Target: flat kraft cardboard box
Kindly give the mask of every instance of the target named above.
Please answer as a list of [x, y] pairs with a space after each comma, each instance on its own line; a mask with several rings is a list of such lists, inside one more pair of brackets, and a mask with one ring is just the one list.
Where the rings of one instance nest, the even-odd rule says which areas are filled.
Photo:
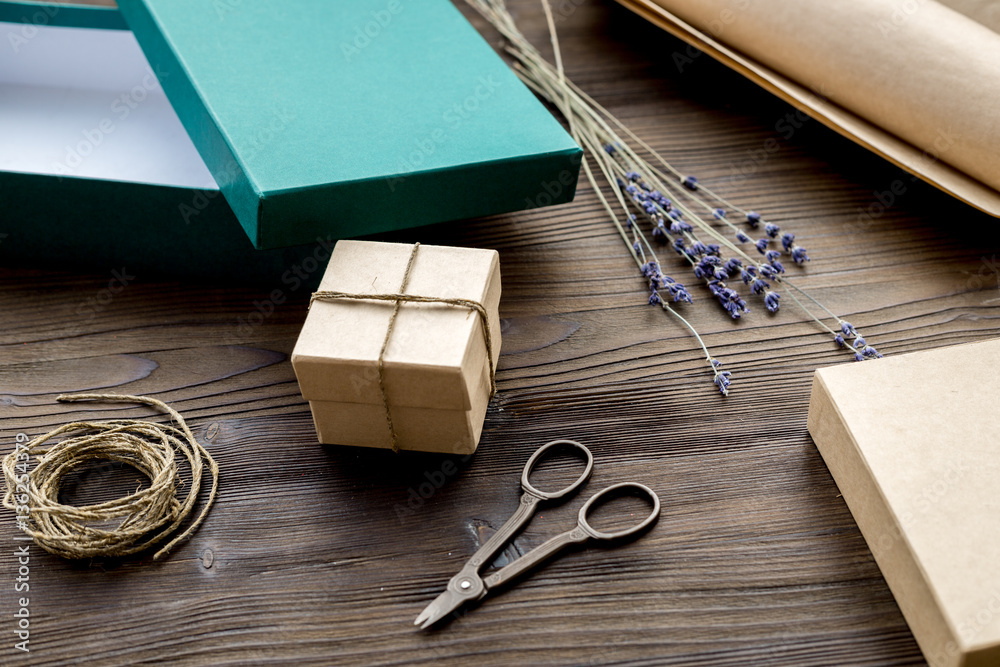
[[815, 373], [807, 426], [930, 665], [937, 667], [976, 667], [1000, 664], [1000, 406], [997, 370], [1000, 365], [1000, 339], [821, 369]]

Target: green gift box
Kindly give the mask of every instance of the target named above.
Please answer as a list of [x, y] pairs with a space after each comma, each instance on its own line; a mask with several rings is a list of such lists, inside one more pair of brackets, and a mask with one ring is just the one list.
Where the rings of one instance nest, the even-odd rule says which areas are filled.
[[[160, 81], [177, 114], [251, 241], [260, 248], [306, 243], [323, 234], [345, 237], [512, 210], [572, 199], [581, 156], [580, 148], [448, 0], [298, 0], [121, 0], [119, 7]], [[545, 187], [563, 174], [572, 175], [556, 197]]]
[[[25, 167], [0, 149], [0, 198], [14, 213], [0, 227], [10, 238], [0, 246], [0, 255], [42, 245], [36, 238], [55, 220], [69, 248], [73, 237], [119, 237], [133, 254], [160, 255], [156, 263], [166, 265], [176, 248], [212, 243], [215, 256], [233, 251], [251, 265], [263, 256], [246, 250], [297, 246], [306, 251], [320, 239], [341, 238], [566, 202], [574, 196], [582, 152], [559, 124], [448, 0], [302, 0], [292, 3], [275, 0], [121, 0], [119, 11], [0, 1], [1, 32], [18, 43], [0, 69], [0, 113], [20, 124], [19, 95], [24, 87], [54, 84], [27, 80], [18, 71], [37, 58], [45, 40], [34, 33], [94, 33], [128, 26], [185, 134], [184, 141], [157, 139], [156, 148], [189, 142], [201, 162], [190, 169], [208, 178], [159, 179], [145, 176], [145, 168], [164, 159], [148, 150], [123, 176], [81, 173], [65, 167], [88, 132], [101, 129], [99, 116], [79, 120], [76, 133], [46, 165]], [[118, 123], [103, 145], [86, 147], [96, 153], [109, 151], [154, 104], [143, 101], [129, 119], [118, 122], [109, 105], [105, 115]], [[239, 248], [231, 229], [236, 221], [251, 243]], [[34, 149], [29, 135], [20, 127], [21, 154]], [[99, 216], [102, 204], [115, 205], [114, 216]], [[264, 262], [282, 264], [288, 253], [279, 253]], [[92, 54], [78, 56], [81, 73]], [[80, 211], [95, 213], [81, 220]], [[174, 232], [178, 239], [162, 244]]]

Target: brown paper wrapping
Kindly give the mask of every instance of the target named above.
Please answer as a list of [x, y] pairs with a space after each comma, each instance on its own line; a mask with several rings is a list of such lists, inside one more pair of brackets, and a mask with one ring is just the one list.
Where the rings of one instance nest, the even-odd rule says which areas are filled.
[[807, 426], [930, 665], [951, 667], [1000, 664], [1000, 493], [1000, 389], [995, 376], [1000, 363], [1000, 340], [996, 340], [820, 369], [815, 373]]
[[958, 11], [933, 0], [843, 0], [836, 2], [769, 0], [619, 0], [622, 4], [725, 63], [832, 128], [945, 191], [995, 216], [1000, 214], [1000, 35], [986, 26], [1000, 24], [997, 3], [980, 0], [948, 0]]
[[[470, 454], [478, 445], [490, 393], [490, 369], [480, 315], [469, 308], [444, 304], [402, 302], [383, 358], [385, 388], [400, 449]], [[394, 305], [390, 301], [340, 300], [313, 302], [291, 358], [303, 397], [309, 401], [321, 443], [390, 448], [392, 442], [385, 415], [377, 364]], [[498, 252], [490, 250], [421, 245], [416, 253], [405, 293], [424, 297], [468, 299], [482, 304], [487, 311], [494, 365], [498, 362], [501, 340], [498, 310], [501, 289]], [[319, 290], [364, 294], [391, 294], [399, 291], [413, 245], [341, 240], [335, 247]]]

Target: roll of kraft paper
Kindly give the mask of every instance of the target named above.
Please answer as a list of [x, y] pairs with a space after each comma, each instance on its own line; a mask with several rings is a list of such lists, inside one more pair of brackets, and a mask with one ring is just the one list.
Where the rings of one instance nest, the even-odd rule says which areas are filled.
[[1000, 37], [986, 25], [1000, 25], [998, 3], [981, 0], [843, 0], [837, 2], [766, 0], [618, 0], [625, 5], [737, 69], [849, 137], [952, 194], [992, 214], [1000, 215]]

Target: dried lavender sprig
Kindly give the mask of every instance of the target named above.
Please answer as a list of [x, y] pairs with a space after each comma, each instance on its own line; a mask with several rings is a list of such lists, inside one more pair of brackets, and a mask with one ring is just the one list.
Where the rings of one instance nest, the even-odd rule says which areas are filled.
[[[780, 252], [768, 248], [772, 238], [776, 239], [781, 228], [765, 221], [758, 213], [740, 208], [670, 165], [667, 161], [623, 124], [565, 77], [556, 33], [548, 0], [541, 0], [545, 9], [557, 65], [553, 68], [521, 34], [506, 9], [504, 0], [466, 0], [508, 38], [508, 51], [519, 61], [513, 66], [520, 78], [540, 95], [554, 104], [568, 121], [573, 136], [593, 156], [627, 215], [628, 206], [615, 184], [626, 168], [605, 158], [602, 147], [609, 145], [620, 147], [629, 160], [643, 166], [644, 176], [665, 191], [678, 193], [713, 213], [715, 220], [735, 231], [737, 240], [745, 244], [750, 238], [726, 219], [724, 210], [709, 207], [708, 203], [693, 193], [701, 192], [723, 206], [744, 214], [751, 229], [763, 223], [767, 237], [760, 240], [758, 249], [767, 261], [758, 262], [706, 223], [678, 199], [677, 204], [699, 228], [747, 262], [747, 266], [741, 268], [741, 276], [755, 294], [762, 294], [769, 311], [777, 310], [778, 297], [761, 277], [784, 283], [806, 297], [838, 322], [838, 327], [843, 321], [809, 295], [781, 276], [784, 270], [777, 258]], [[634, 235], [631, 242], [600, 189], [585, 160], [587, 175], [638, 263], [647, 252], [655, 258], [655, 253], [635, 224], [628, 226]], [[674, 182], [666, 173], [638, 156], [609, 126], [609, 122], [644, 149], [678, 180]], [[783, 237], [782, 246], [797, 265], [809, 260], [805, 250], [793, 243], [785, 244]], [[791, 293], [792, 300], [827, 332], [836, 333]], [[724, 393], [728, 382], [728, 372], [720, 379], [716, 370], [716, 383]], [[862, 358], [873, 358], [877, 353], [871, 347], [867, 357], [862, 353]], [[715, 370], [716, 364], [706, 350], [706, 355]], [[857, 342], [857, 335], [854, 342], [863, 350], [869, 346]], [[681, 318], [691, 331], [697, 336], [691, 325]], [[695, 244], [693, 234], [685, 234]]]
[[[756, 265], [756, 271], [777, 282], [781, 282], [802, 293], [837, 321], [838, 325], [842, 320], [809, 295], [787, 280], [783, 280], [780, 274], [784, 269], [778, 264], [779, 269], [775, 269], [775, 263], [760, 264], [750, 257], [746, 253], [710, 228], [706, 230], [735, 253], [742, 256], [750, 266]], [[779, 293], [765, 289], [770, 286], [757, 275], [744, 276], [744, 282], [750, 284], [751, 280], [755, 288], [753, 293], [762, 294], [768, 311], [775, 312], [778, 308]], [[776, 237], [779, 229], [776, 225], [764, 222], [763, 217], [749, 211], [748, 216], [754, 224], [764, 223], [768, 237]], [[792, 299], [808, 316], [829, 332], [835, 333], [793, 294]], [[798, 264], [809, 260], [801, 246], [794, 246], [788, 249], [792, 251], [793, 260]], [[538, 86], [532, 86], [550, 100], [554, 97], [550, 91], [539, 90]], [[589, 145], [584, 141], [582, 142], [594, 155], [600, 155], [593, 145]], [[766, 237], [760, 250], [761, 254], [766, 253], [765, 247], [771, 242]], [[688, 211], [689, 217], [697, 221], [699, 219]], [[802, 255], [801, 259], [796, 259], [798, 252]], [[525, 81], [530, 84], [534, 82], [529, 79]]]
[[[733, 244], [727, 239], [719, 235], [709, 227], [707, 230], [718, 238], [719, 241], [747, 260], [750, 265], [756, 264], [758, 272], [776, 281], [782, 280], [779, 274], [785, 270], [777, 264], [778, 269], [775, 269], [775, 263], [763, 264], [759, 264], [752, 259], [744, 252]], [[547, 89], [545, 85], [546, 80], [542, 79], [538, 81], [522, 76], [522, 79], [538, 92], [551, 101], [557, 104], [568, 118], [572, 118], [576, 110], [572, 108], [568, 109], [563, 108], [558, 102], [566, 103], [551, 88]], [[580, 135], [579, 128], [581, 124], [578, 118], [576, 125], [578, 130], [575, 134], [576, 139], [589, 150], [591, 154], [599, 157], [604, 157], [604, 154], [594, 145], [594, 141], [589, 137]], [[764, 296], [766, 306], [771, 312], [777, 311], [779, 295], [775, 292], [764, 289], [755, 289], [754, 292]], [[792, 295], [793, 300], [798, 305], [815, 321], [828, 331], [832, 331], [799, 300]], [[768, 236], [776, 236], [779, 230], [776, 226], [765, 223], [765, 231], [768, 232]], [[754, 285], [764, 288], [769, 286], [758, 277], [754, 277]], [[689, 216], [697, 222], [698, 218], [688, 211]], [[822, 308], [822, 305], [810, 296], [809, 298]], [[824, 307], [822, 309], [836, 318], [829, 310]], [[765, 238], [763, 242], [765, 246], [771, 242]], [[762, 254], [766, 252], [763, 247], [760, 250]], [[757, 216], [757, 222], [763, 220]], [[744, 277], [744, 282], [747, 282], [746, 277]], [[790, 282], [788, 285], [794, 287]], [[620, 141], [617, 145], [621, 145]], [[620, 172], [624, 168], [620, 168]]]
[[[675, 205], [673, 210], [667, 211], [664, 206], [658, 213], [657, 217], [662, 218], [667, 213], [674, 217], [674, 221], [671, 225], [671, 232], [678, 233], [683, 232], [696, 247], [698, 240], [694, 238], [693, 231], [688, 223], [684, 222], [686, 229], [675, 229], [683, 219], [683, 215], [678, 215], [678, 210], [688, 215], [688, 219], [693, 220], [698, 227], [735, 253], [742, 256], [749, 264], [757, 264], [748, 255], [726, 238], [717, 232], [711, 225], [704, 222], [695, 215], [680, 201], [670, 202], [668, 199], [667, 204]], [[632, 169], [632, 165], [627, 165], [630, 170], [625, 172], [626, 178], [642, 187], [651, 196], [659, 191], [652, 189], [657, 183], [653, 182], [652, 186], [645, 185], [637, 172]], [[648, 207], [653, 206], [649, 201], [639, 202], [636, 196], [646, 196], [630, 183], [626, 187], [619, 178], [618, 185], [631, 193], [640, 209], [646, 207], [645, 212], [648, 216], [651, 212]], [[763, 272], [772, 269], [778, 273], [784, 272], [782, 265], [769, 255], [768, 260], [771, 269], [758, 265]], [[618, 150], [612, 145], [604, 145], [605, 151], [617, 158]], [[667, 229], [661, 224], [660, 238], [664, 239], [668, 236]], [[724, 212], [717, 208], [714, 218], [719, 219], [724, 218]], [[771, 242], [762, 239], [763, 246], [757, 245], [760, 252], [765, 253], [764, 247]], [[776, 311], [776, 301], [772, 300], [768, 307], [772, 312]], [[804, 250], [796, 248], [794, 253], [804, 255]], [[777, 230], [777, 226], [769, 225], [772, 229]], [[801, 257], [795, 261], [801, 264]], [[650, 220], [656, 224], [657, 219]]]
[[[727, 371], [719, 371], [720, 362], [713, 357], [704, 341], [695, 328], [678, 312], [662, 300], [659, 304], [663, 310], [677, 319], [686, 327], [699, 344], [713, 373], [713, 382], [724, 396], [728, 395], [728, 389], [731, 383], [731, 373]], [[598, 184], [590, 167], [588, 158], [586, 154], [581, 162], [589, 182], [615, 225], [624, 241], [628, 244], [633, 258], [642, 270], [642, 261], [634, 246], [629, 242], [629, 238], [616, 213], [607, 200]], [[650, 247], [651, 254], [655, 255]], [[620, 202], [624, 207], [624, 202]]]

